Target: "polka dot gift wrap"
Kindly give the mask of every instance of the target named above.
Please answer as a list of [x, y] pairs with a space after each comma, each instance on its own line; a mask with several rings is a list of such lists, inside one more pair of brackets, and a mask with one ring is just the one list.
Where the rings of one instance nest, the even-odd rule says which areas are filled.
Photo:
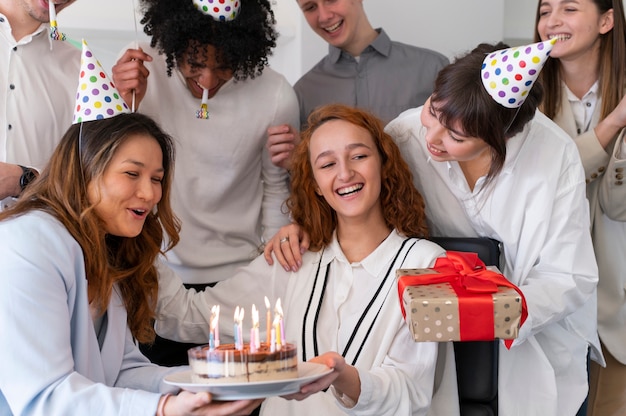
[[[461, 314], [459, 308], [459, 295], [448, 282], [440, 282], [435, 284], [413, 285], [405, 287], [402, 297], [408, 327], [415, 341], [419, 342], [474, 341], [486, 341], [494, 339], [513, 339], [517, 337], [521, 323], [522, 303], [520, 294], [513, 288], [498, 286], [498, 292], [479, 295], [488, 298], [491, 305], [488, 312], [492, 317], [480, 315], [485, 311], [474, 311], [470, 314]], [[474, 333], [462, 335], [461, 326], [461, 319], [469, 319], [479, 322], [493, 322], [493, 337], [487, 339]], [[436, 275], [440, 272], [432, 269], [399, 269], [396, 273], [399, 279], [403, 276]], [[497, 272], [497, 268], [493, 267], [487, 269]]]

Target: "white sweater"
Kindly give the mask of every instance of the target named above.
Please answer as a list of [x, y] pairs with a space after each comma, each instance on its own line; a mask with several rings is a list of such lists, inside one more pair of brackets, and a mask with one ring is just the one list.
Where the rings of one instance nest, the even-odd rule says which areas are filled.
[[207, 283], [221, 280], [233, 275], [236, 267], [249, 263], [257, 254], [263, 238], [269, 238], [288, 222], [288, 216], [280, 209], [288, 194], [287, 171], [272, 165], [266, 146], [268, 126], [286, 123], [299, 127], [299, 113], [297, 99], [292, 88], [283, 76], [268, 68], [256, 78], [238, 82], [231, 80], [208, 102], [209, 120], [197, 119], [194, 114], [200, 109], [201, 100], [192, 96], [179, 72], [174, 68], [171, 78], [167, 76], [165, 58], [145, 43], [142, 48], [155, 59], [145, 63], [150, 71], [147, 93], [139, 107], [140, 112], [150, 115], [176, 140], [176, 165], [171, 204], [182, 222], [181, 240], [174, 250], [168, 253], [168, 261], [185, 283]]

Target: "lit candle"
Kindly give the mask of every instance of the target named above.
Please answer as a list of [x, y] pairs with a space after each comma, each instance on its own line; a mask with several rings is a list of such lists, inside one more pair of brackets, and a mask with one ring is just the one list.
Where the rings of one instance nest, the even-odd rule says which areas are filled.
[[265, 297], [266, 313], [266, 340], [268, 345], [269, 345], [271, 341], [270, 336], [271, 338], [270, 330], [271, 332], [271, 321], [270, 302], [266, 295]]
[[220, 343], [219, 332], [219, 315], [220, 309], [219, 305], [213, 305], [211, 310], [210, 331], [210, 338], [213, 337], [214, 346], [215, 348], [219, 347]]
[[[260, 347], [259, 321], [259, 312], [254, 303], [252, 306], [252, 330], [254, 334], [254, 345], [255, 351], [259, 349]], [[253, 341], [251, 339], [250, 343], [252, 348]]]
[[270, 352], [275, 352], [276, 350], [276, 336], [275, 329], [272, 327], [270, 331], [271, 335], [270, 342]]
[[238, 331], [237, 338], [239, 342], [238, 346], [236, 346], [236, 349], [241, 350], [243, 350], [243, 326], [244, 312], [244, 308], [240, 308], [239, 310], [239, 314], [237, 320]]
[[254, 328], [252, 327], [250, 330], [250, 352], [252, 353], [256, 353], [257, 351], [256, 345], [255, 338]]
[[233, 331], [235, 347], [237, 350], [238, 344], [239, 346], [238, 333], [239, 333], [238, 326], [239, 306], [237, 306], [235, 310], [233, 320], [234, 318], [234, 327]]
[[276, 334], [276, 338], [280, 339], [279, 345], [285, 345], [285, 326], [283, 322], [283, 309], [280, 302], [280, 297], [276, 302], [276, 313], [278, 316], [278, 326], [279, 330]]
[[279, 318], [277, 314], [275, 314], [273, 325], [273, 329], [272, 330], [273, 332], [272, 336], [274, 337], [276, 346], [276, 350], [279, 351], [281, 350], [281, 344], [280, 327]]
[[281, 306], [281, 302], [280, 297], [276, 303], [275, 308], [275, 312], [274, 325], [276, 329], [276, 336], [277, 350], [281, 351], [281, 346], [285, 343], [284, 336], [284, 330], [282, 321], [283, 311]]

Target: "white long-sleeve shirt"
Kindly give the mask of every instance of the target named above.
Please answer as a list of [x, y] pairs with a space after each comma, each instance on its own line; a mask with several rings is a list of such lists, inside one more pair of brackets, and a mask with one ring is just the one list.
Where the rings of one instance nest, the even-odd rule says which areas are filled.
[[67, 42], [60, 42], [50, 39], [48, 32], [49, 25], [43, 24], [33, 33], [18, 41], [13, 38], [11, 27], [6, 17], [0, 13], [0, 92], [0, 161], [34, 167], [40, 169], [45, 165], [64, 133], [72, 123], [76, 92], [80, 67], [80, 51]]
[[587, 395], [587, 374], [586, 361], [588, 344], [596, 349], [591, 352], [599, 355], [599, 342], [596, 331], [596, 291], [598, 273], [589, 231], [589, 209], [585, 194], [585, 176], [578, 152], [573, 142], [561, 129], [539, 112], [521, 133], [508, 140], [506, 161], [501, 172], [488, 188], [480, 191], [485, 178], [480, 178], [472, 192], [457, 162], [436, 162], [430, 159], [425, 143], [425, 130], [420, 121], [421, 108], [406, 111], [385, 128], [395, 139], [413, 172], [415, 184], [424, 197], [432, 234], [439, 236], [486, 236], [501, 241], [505, 260], [503, 274], [524, 292], [528, 307], [528, 317], [511, 349], [500, 347], [498, 399], [500, 416], [574, 415]]
[[[433, 390], [437, 343], [414, 343], [400, 310], [395, 273], [396, 268], [420, 268], [433, 266], [435, 258], [444, 254], [444, 250], [430, 241], [410, 239], [403, 245], [405, 238], [394, 231], [379, 247], [361, 262], [349, 263], [335, 238], [322, 252], [304, 254], [302, 267], [297, 273], [286, 272], [277, 262], [270, 267], [262, 255], [234, 276], [203, 292], [186, 291], [170, 270], [161, 270], [157, 330], [162, 337], [207, 343], [211, 305], [220, 304], [220, 336], [232, 335], [234, 307], [238, 305], [250, 310], [252, 304], [264, 305], [264, 295], [272, 299], [281, 298], [284, 310], [286, 339], [297, 341], [301, 362], [328, 351], [343, 352], [366, 307], [380, 286], [381, 291], [359, 328], [351, 345], [345, 352], [347, 362], [357, 367], [361, 383], [361, 396], [356, 404], [337, 396], [333, 389], [313, 395], [301, 402], [272, 397], [264, 402], [262, 413], [266, 415], [339, 415], [343, 414], [388, 416], [403, 415], [427, 415]], [[442, 396], [456, 397], [456, 374], [450, 374], [451, 381], [438, 391]], [[458, 414], [458, 402], [448, 400], [449, 407], [440, 415]], [[327, 289], [322, 290], [324, 279]], [[315, 352], [314, 340], [319, 348]]]
[[262, 75], [245, 81], [228, 81], [208, 103], [209, 119], [196, 119], [195, 114], [200, 108], [201, 100], [192, 96], [179, 72], [174, 68], [171, 78], [167, 76], [165, 57], [145, 44], [140, 46], [155, 59], [144, 64], [150, 71], [147, 92], [137, 110], [154, 118], [164, 130], [174, 137], [176, 145], [176, 164], [171, 198], [174, 211], [182, 221], [180, 243], [168, 254], [167, 259], [185, 283], [208, 283], [222, 280], [234, 274], [236, 268], [247, 264], [259, 254], [258, 250], [263, 238], [268, 239], [290, 220], [281, 206], [288, 195], [288, 179], [286, 170], [272, 165], [266, 145], [268, 127], [285, 123], [299, 127], [299, 111], [295, 92], [283, 76], [266, 67]]

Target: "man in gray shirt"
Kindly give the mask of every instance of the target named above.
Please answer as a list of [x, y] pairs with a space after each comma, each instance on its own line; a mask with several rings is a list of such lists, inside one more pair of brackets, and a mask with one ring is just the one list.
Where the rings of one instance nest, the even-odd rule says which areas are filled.
[[[308, 115], [318, 106], [330, 103], [341, 103], [369, 110], [386, 123], [407, 109], [421, 106], [431, 94], [437, 73], [450, 61], [438, 52], [392, 41], [383, 29], [374, 29], [368, 19], [363, 6], [363, 0], [336, 0], [332, 2], [321, 0], [297, 0], [300, 7], [310, 27], [329, 44], [329, 53], [309, 71], [300, 78], [294, 87], [299, 100], [301, 125], [305, 128]], [[268, 146], [273, 163], [288, 169], [291, 152], [299, 140], [298, 132], [287, 124], [268, 128]]]

